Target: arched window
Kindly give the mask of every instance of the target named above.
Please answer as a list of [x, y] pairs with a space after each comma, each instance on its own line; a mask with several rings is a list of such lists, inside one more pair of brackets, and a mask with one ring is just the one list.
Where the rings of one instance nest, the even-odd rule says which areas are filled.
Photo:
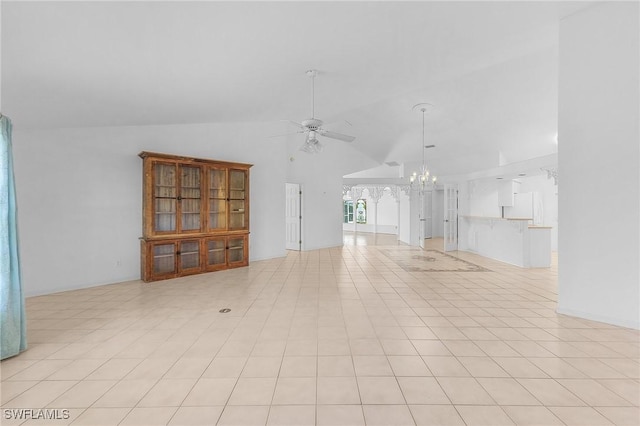
[[366, 200], [362, 199], [358, 199], [356, 203], [355, 213], [356, 215], [356, 219], [357, 223], [362, 224], [366, 224], [367, 222]]

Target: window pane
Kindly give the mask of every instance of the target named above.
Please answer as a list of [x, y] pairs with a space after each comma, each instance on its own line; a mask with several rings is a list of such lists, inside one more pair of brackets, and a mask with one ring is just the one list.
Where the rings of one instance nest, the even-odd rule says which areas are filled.
[[245, 218], [245, 204], [244, 200], [231, 200], [229, 204], [230, 212], [230, 223], [229, 229], [242, 229], [246, 227]]
[[193, 167], [183, 166], [181, 178], [181, 191], [182, 203], [181, 201], [182, 215], [181, 219], [183, 230], [196, 230], [200, 229], [201, 189], [201, 170], [197, 167]]
[[244, 261], [244, 238], [229, 238], [229, 254], [228, 252], [229, 259], [229, 263], [240, 262]]
[[195, 241], [191, 241], [187, 242], [180, 242], [180, 257], [181, 267], [183, 270], [186, 269], [198, 268], [200, 264], [200, 259], [199, 242]]
[[211, 199], [209, 202], [209, 229], [226, 229], [226, 199]]
[[224, 239], [217, 239], [208, 241], [207, 246], [207, 264], [211, 266], [216, 265], [223, 265], [226, 263], [225, 256], [225, 252], [226, 248]]
[[225, 170], [211, 169], [210, 171], [209, 198], [226, 199], [227, 195], [226, 186], [226, 174]]
[[239, 200], [241, 199], [245, 199], [245, 173], [242, 171], [231, 170], [230, 173], [230, 198]]
[[168, 244], [157, 244], [153, 246], [153, 270], [154, 274], [158, 274], [175, 273], [175, 245], [172, 243]]
[[156, 164], [154, 169], [155, 173], [154, 178], [154, 231], [176, 231], [176, 199], [177, 195], [176, 184], [176, 165]]
[[351, 200], [344, 200], [343, 203], [343, 219], [344, 223], [353, 223], [353, 212], [354, 208], [353, 201]]
[[357, 223], [367, 224], [367, 221], [366, 200], [360, 199], [356, 201], [356, 217]]

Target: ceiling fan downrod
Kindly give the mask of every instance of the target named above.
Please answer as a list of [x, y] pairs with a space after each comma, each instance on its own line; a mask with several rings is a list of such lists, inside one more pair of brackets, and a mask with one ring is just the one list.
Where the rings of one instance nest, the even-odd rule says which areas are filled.
[[312, 119], [315, 118], [315, 78], [317, 75], [318, 71], [314, 69], [312, 69], [306, 71], [307, 76], [309, 76], [312, 80], [312, 116], [311, 114]]

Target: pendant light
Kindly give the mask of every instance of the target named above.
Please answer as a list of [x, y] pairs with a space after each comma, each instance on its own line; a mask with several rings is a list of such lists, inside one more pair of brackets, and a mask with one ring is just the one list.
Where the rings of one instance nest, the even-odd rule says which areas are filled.
[[435, 147], [435, 145], [425, 145], [425, 114], [428, 108], [434, 106], [429, 103], [418, 103], [412, 107], [412, 111], [420, 111], [422, 114], [422, 140], [421, 144], [422, 164], [419, 173], [414, 171], [410, 177], [410, 183], [412, 187], [423, 191], [425, 188], [435, 186], [437, 180], [437, 176], [431, 176], [425, 160], [425, 149]]

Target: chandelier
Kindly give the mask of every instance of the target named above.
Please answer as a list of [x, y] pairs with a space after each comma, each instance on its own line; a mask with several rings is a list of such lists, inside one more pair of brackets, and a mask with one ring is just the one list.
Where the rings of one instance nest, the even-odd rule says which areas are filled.
[[415, 111], [418, 110], [422, 112], [422, 141], [421, 145], [422, 157], [422, 164], [419, 173], [414, 171], [410, 177], [410, 184], [412, 188], [422, 190], [436, 185], [437, 176], [431, 176], [428, 168], [425, 162], [425, 149], [435, 147], [435, 145], [425, 145], [425, 113], [428, 107], [432, 107], [434, 105], [427, 103], [418, 103], [411, 108]]

